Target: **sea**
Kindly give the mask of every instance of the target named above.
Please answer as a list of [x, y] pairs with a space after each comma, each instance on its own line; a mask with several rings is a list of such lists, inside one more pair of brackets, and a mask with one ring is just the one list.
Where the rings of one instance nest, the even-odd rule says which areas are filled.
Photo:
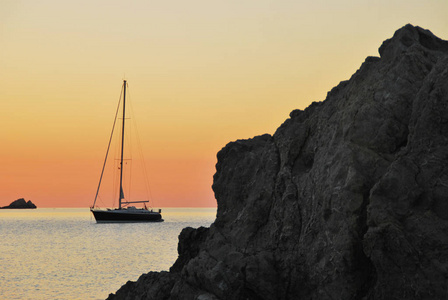
[[88, 208], [40, 208], [36, 209], [16, 210], [7, 209], [0, 210], [0, 299], [106, 299], [110, 293], [114, 293], [129, 280], [136, 281], [141, 275], [150, 271], [168, 271], [177, 258], [178, 236], [183, 228], [190, 227], [197, 228], [201, 226], [209, 227], [216, 217], [216, 208], [167, 208], [162, 210], [164, 222], [156, 223], [96, 223]]

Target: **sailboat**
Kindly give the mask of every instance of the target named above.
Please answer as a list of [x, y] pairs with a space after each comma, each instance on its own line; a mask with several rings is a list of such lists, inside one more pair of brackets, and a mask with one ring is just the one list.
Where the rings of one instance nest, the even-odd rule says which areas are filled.
[[[106, 153], [106, 157], [103, 166], [98, 186], [93, 205], [90, 209], [98, 223], [105, 222], [159, 222], [163, 221], [160, 209], [156, 211], [147, 208], [146, 204], [150, 200], [136, 201], [132, 201], [126, 200], [123, 190], [123, 171], [125, 167], [124, 160], [125, 136], [125, 123], [126, 117], [125, 113], [126, 109], [126, 92], [127, 84], [126, 80], [123, 80], [122, 93], [123, 91], [122, 112], [121, 135], [120, 151], [119, 172], [118, 208], [113, 208], [101, 209], [96, 206], [97, 201], [104, 173], [109, 152], [113, 134], [119, 111], [117, 108], [114, 124]], [[129, 205], [138, 203], [143, 204], [144, 208], [138, 208]]]

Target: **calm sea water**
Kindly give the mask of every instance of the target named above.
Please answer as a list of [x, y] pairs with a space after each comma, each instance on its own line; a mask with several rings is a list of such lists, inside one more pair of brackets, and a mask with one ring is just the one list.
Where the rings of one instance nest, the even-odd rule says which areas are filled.
[[202, 208], [163, 209], [162, 213], [165, 223], [119, 223], [97, 224], [88, 209], [60, 209], [10, 210], [0, 210], [0, 299], [105, 299], [109, 293], [114, 292], [129, 280], [136, 281], [141, 274], [151, 271], [168, 270], [177, 258], [177, 250], [178, 236], [184, 227], [210, 226], [216, 215], [216, 209]]

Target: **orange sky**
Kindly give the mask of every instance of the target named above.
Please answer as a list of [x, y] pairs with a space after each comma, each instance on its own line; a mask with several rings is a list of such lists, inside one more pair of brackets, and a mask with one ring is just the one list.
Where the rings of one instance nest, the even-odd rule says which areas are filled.
[[0, 170], [0, 207], [22, 196], [40, 207], [89, 207], [93, 201], [123, 78], [128, 80], [147, 162], [154, 205], [158, 207], [216, 206], [211, 186], [217, 152], [230, 141], [275, 131], [293, 109], [306, 107], [313, 101], [322, 101], [332, 87], [351, 76], [368, 55], [378, 55], [377, 50], [383, 40], [391, 37], [395, 30], [410, 22], [428, 29], [441, 38], [448, 39], [448, 2], [439, 0], [337, 1], [310, 0], [184, 1], [107, 1], [8, 0], [0, 2], [0, 93], [1, 107], [0, 130], [2, 166]]

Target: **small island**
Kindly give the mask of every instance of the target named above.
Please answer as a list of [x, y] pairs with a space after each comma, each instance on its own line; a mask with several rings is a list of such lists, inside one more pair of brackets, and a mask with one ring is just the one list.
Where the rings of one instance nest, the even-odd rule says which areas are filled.
[[37, 208], [35, 204], [33, 204], [30, 200], [26, 202], [24, 198], [21, 198], [14, 201], [9, 205], [8, 206], [0, 207], [0, 209], [33, 209]]

